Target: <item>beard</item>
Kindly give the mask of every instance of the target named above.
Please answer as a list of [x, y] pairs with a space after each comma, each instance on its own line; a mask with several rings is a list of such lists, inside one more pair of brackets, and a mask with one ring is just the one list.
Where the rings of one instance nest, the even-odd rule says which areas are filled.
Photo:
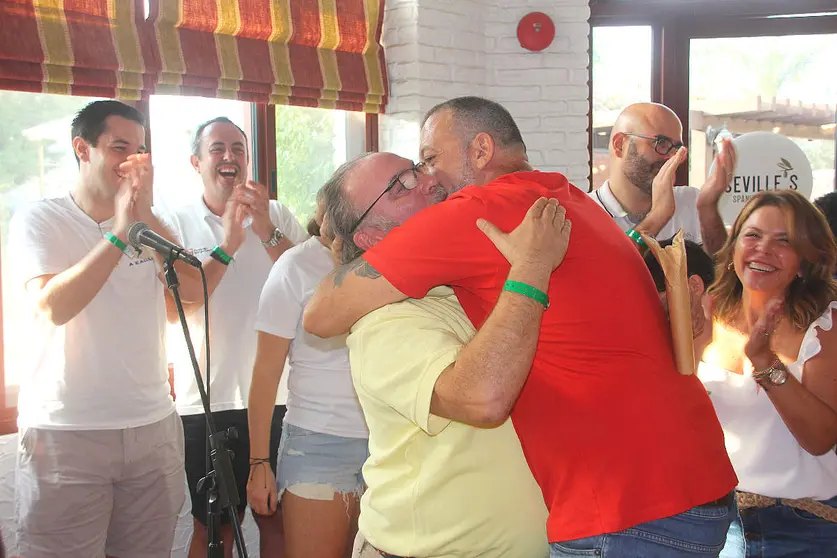
[[470, 185], [476, 184], [476, 169], [471, 164], [469, 160], [467, 150], [461, 154], [462, 162], [455, 178], [456, 182], [451, 190], [450, 194], [457, 192]]
[[431, 191], [432, 200], [431, 205], [441, 202], [447, 199], [449, 195], [445, 188], [440, 185], [435, 188]]
[[623, 171], [625, 175], [641, 192], [650, 197], [652, 193], [652, 187], [653, 181], [659, 172], [666, 160], [651, 162], [643, 158], [639, 153], [636, 147], [635, 140], [632, 139], [629, 144], [623, 167]]

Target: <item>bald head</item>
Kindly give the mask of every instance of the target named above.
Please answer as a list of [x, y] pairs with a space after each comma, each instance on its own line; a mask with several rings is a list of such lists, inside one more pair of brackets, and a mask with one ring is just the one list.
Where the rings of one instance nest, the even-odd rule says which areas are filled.
[[677, 115], [666, 106], [654, 103], [638, 103], [629, 106], [622, 111], [613, 126], [609, 145], [611, 186], [623, 191], [625, 187], [631, 186], [637, 189], [642, 195], [650, 197], [652, 183], [665, 161], [676, 153], [676, 147], [682, 144], [682, 125]]
[[620, 113], [613, 127], [611, 137], [620, 132], [625, 133], [634, 133], [651, 136], [664, 135], [675, 141], [682, 141], [682, 125], [677, 115], [669, 108], [661, 104], [653, 103], [637, 103], [628, 106]]
[[351, 261], [380, 240], [391, 230], [419, 211], [446, 198], [447, 193], [437, 179], [422, 171], [411, 160], [386, 152], [377, 152], [363, 155], [341, 166], [324, 186], [324, 205], [331, 232], [343, 239], [342, 258], [344, 263]]

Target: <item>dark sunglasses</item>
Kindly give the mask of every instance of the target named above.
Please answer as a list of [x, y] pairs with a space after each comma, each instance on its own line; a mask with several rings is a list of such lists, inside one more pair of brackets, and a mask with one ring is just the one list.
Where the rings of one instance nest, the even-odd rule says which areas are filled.
[[676, 142], [670, 138], [664, 135], [648, 136], [640, 134], [630, 133], [626, 133], [624, 135], [642, 138], [653, 142], [654, 149], [659, 155], [666, 156], [684, 146], [683, 142]]

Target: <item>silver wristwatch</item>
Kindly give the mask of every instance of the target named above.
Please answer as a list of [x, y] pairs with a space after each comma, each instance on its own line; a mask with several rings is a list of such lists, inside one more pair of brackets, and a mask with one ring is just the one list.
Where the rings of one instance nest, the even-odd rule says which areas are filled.
[[777, 358], [768, 368], [754, 372], [753, 375], [754, 380], [761, 385], [767, 387], [765, 384], [772, 386], [780, 386], [787, 382], [788, 372], [784, 364]]
[[267, 241], [262, 241], [263, 247], [270, 248], [278, 246], [278, 245], [285, 236], [280, 229], [277, 227], [275, 227]]

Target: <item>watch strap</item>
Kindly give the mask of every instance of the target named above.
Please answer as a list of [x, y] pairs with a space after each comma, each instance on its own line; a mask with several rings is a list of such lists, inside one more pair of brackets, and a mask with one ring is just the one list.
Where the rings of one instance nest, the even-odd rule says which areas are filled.
[[270, 248], [277, 246], [285, 236], [283, 232], [277, 227], [275, 227], [267, 241], [262, 241], [263, 246]]
[[775, 355], [774, 359], [768, 367], [753, 372], [752, 376], [755, 381], [761, 385], [766, 382], [772, 385], [781, 385], [784, 381], [777, 383], [773, 381], [772, 376], [775, 371], [784, 371], [786, 375], [788, 372], [786, 367], [782, 361]]

